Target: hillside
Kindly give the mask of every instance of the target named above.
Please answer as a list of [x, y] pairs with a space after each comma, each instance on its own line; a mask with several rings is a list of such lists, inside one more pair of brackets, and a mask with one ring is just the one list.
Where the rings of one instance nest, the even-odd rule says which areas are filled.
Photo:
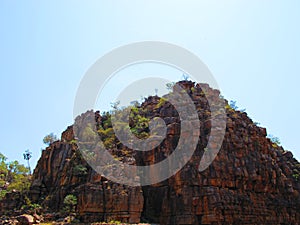
[[[95, 172], [85, 160], [78, 149], [78, 145], [73, 133], [73, 126], [68, 127], [61, 135], [61, 140], [53, 143], [43, 151], [40, 159], [34, 171], [29, 196], [32, 201], [41, 204], [45, 212], [48, 212], [49, 220], [56, 220], [58, 216], [52, 212], [59, 212], [63, 207], [63, 201], [66, 195], [71, 194], [77, 197], [78, 201], [76, 208], [78, 219], [84, 222], [89, 222], [118, 220], [131, 223], [146, 222], [165, 224], [275, 224], [300, 224], [300, 163], [295, 159], [290, 151], [286, 151], [268, 138], [266, 129], [258, 126], [248, 117], [247, 113], [238, 111], [226, 105], [226, 131], [220, 152], [210, 166], [201, 173], [198, 169], [200, 160], [205, 151], [211, 130], [211, 114], [208, 103], [202, 89], [206, 88], [215, 98], [220, 98], [220, 93], [203, 84], [199, 85], [189, 81], [182, 81], [178, 84], [185, 89], [195, 104], [201, 125], [198, 144], [193, 156], [183, 168], [173, 176], [162, 182], [141, 187], [132, 187], [115, 183]], [[130, 121], [132, 130], [139, 138], [146, 138], [150, 128], [146, 126], [141, 126], [136, 118], [152, 118], [158, 116], [164, 120], [167, 126], [167, 136], [159, 146], [148, 152], [139, 152], [133, 151], [119, 142], [113, 132], [109, 114], [97, 112], [92, 113], [97, 123], [97, 130], [109, 152], [123, 162], [134, 165], [150, 165], [161, 161], [171, 155], [177, 145], [180, 135], [180, 118], [174, 107], [169, 102], [155, 96], [146, 99], [141, 106], [137, 106], [136, 114], [142, 113], [141, 117], [133, 116]], [[7, 199], [1, 206], [2, 212], [13, 209], [16, 205], [9, 204]], [[85, 115], [76, 118], [80, 122]]]

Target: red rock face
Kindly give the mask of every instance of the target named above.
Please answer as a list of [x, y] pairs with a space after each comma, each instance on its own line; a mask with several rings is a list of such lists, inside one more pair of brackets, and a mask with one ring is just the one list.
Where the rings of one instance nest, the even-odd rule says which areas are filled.
[[[20, 192], [10, 192], [12, 193], [7, 193], [4, 198], [0, 201], [0, 215], [11, 215], [14, 209], [18, 209], [21, 208], [24, 201], [24, 199]], [[1, 217], [0, 220], [1, 222]]]
[[[166, 224], [300, 224], [300, 176], [300, 164], [293, 157], [292, 153], [273, 143], [266, 136], [266, 129], [256, 126], [246, 113], [240, 112], [227, 107], [227, 124], [225, 136], [220, 152], [211, 165], [203, 172], [198, 171], [199, 162], [206, 147], [211, 127], [211, 114], [208, 103], [201, 88], [205, 88], [213, 98], [219, 98], [219, 92], [210, 88], [206, 85], [200, 85], [187, 81], [183, 81], [179, 83], [189, 93], [197, 108], [201, 125], [198, 145], [191, 160], [175, 175], [160, 183], [143, 187], [130, 187], [112, 182], [93, 171], [81, 156], [74, 141], [72, 126], [63, 133], [61, 140], [50, 145], [43, 153], [34, 172], [30, 195], [33, 201], [42, 203], [50, 211], [59, 211], [63, 206], [63, 199], [68, 194], [75, 194], [78, 199], [77, 211], [84, 222], [93, 221], [99, 221], [120, 220], [125, 222], [136, 223], [142, 220], [148, 222]], [[130, 151], [120, 144], [115, 144], [110, 151], [124, 158], [133, 164], [146, 165], [157, 163], [170, 155], [176, 147], [180, 134], [180, 119], [174, 107], [167, 102], [160, 104], [158, 97], [150, 97], [141, 105], [150, 118], [158, 116], [164, 119], [168, 127], [166, 138], [160, 146], [148, 152], [137, 153]], [[96, 112], [95, 118], [100, 125], [105, 119]], [[157, 171], [151, 171], [154, 175]]]
[[[292, 153], [284, 150], [266, 138], [266, 129], [256, 126], [246, 113], [239, 112], [228, 108], [227, 113], [227, 125], [225, 137], [219, 154], [207, 170], [200, 173], [197, 169], [208, 138], [207, 132], [210, 128], [208, 107], [206, 102], [201, 100], [200, 90], [196, 87], [190, 95], [196, 103], [202, 125], [199, 145], [189, 163], [179, 172], [164, 183], [143, 187], [145, 202], [143, 216], [161, 224], [291, 224], [300, 224], [300, 218], [300, 183], [298, 177], [300, 165], [293, 157]], [[156, 163], [164, 158], [160, 152], [172, 151], [172, 141], [165, 140], [165, 146], [155, 149], [155, 155], [144, 153], [142, 158], [146, 164]], [[166, 105], [157, 112], [162, 116]], [[179, 135], [173, 131], [174, 136]]]
[[[54, 143], [43, 152], [33, 175], [33, 180], [30, 192], [31, 199], [35, 202], [42, 202], [43, 206], [50, 211], [59, 212], [63, 207], [63, 201], [65, 196], [69, 194], [75, 195], [78, 200], [77, 211], [80, 217], [84, 222], [105, 221], [117, 220], [126, 222], [135, 223], [139, 222], [143, 206], [143, 200], [142, 189], [139, 187], [128, 187], [111, 182], [93, 171], [80, 156], [80, 154], [77, 149], [76, 144], [69, 144], [67, 138], [63, 137], [62, 139], [67, 141], [61, 141]], [[75, 171], [76, 165], [80, 165], [85, 168], [88, 168], [86, 172], [79, 173]], [[68, 131], [63, 134], [70, 134]]]

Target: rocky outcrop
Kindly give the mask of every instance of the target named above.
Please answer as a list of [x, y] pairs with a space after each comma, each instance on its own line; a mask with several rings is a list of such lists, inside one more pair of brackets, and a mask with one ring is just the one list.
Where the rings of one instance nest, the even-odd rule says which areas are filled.
[[[145, 202], [143, 216], [161, 224], [294, 224], [300, 224], [300, 184], [299, 180], [300, 164], [293, 157], [291, 152], [285, 150], [266, 137], [266, 129], [256, 126], [246, 113], [236, 111], [227, 106], [227, 126], [224, 140], [220, 152], [209, 168], [202, 172], [198, 171], [199, 162], [205, 148], [208, 136], [206, 132], [210, 130], [208, 103], [200, 99], [204, 96], [199, 86], [194, 87], [192, 82], [184, 82], [186, 89], [191, 90], [191, 95], [201, 116], [201, 129], [200, 142], [191, 160], [182, 170], [166, 181], [155, 185], [143, 187]], [[155, 149], [155, 154], [144, 153], [140, 160], [146, 165], [157, 163], [172, 153], [172, 138], [165, 141], [164, 146]], [[149, 111], [164, 119], [169, 118], [164, 112], [173, 107], [167, 104], [161, 109], [155, 110], [153, 105], [145, 103]], [[173, 117], [173, 122], [177, 119]], [[179, 134], [175, 131], [175, 136]]]
[[20, 209], [24, 203], [25, 202], [24, 197], [21, 193], [16, 191], [11, 191], [13, 192], [8, 192], [0, 202], [0, 215], [11, 215], [13, 214], [15, 209]]
[[41, 202], [49, 211], [60, 212], [64, 207], [63, 203], [64, 197], [69, 194], [73, 194], [78, 198], [77, 210], [81, 220], [86, 222], [93, 221], [103, 221], [118, 220], [133, 223], [139, 222], [143, 206], [143, 200], [142, 189], [139, 187], [129, 187], [111, 182], [95, 172], [89, 166], [82, 158], [75, 142], [73, 134], [72, 127], [69, 127], [62, 135], [61, 141], [58, 141], [50, 145], [47, 149], [43, 151], [37, 166], [34, 171], [30, 194], [32, 201], [37, 202]]
[[[141, 221], [164, 224], [282, 224], [300, 224], [300, 163], [294, 159], [292, 153], [272, 142], [267, 136], [266, 129], [258, 126], [243, 112], [237, 111], [226, 105], [227, 122], [226, 131], [221, 149], [216, 158], [208, 168], [200, 173], [198, 169], [200, 160], [205, 152], [211, 130], [211, 114], [210, 107], [203, 91], [204, 87], [215, 100], [221, 97], [218, 91], [211, 89], [206, 85], [201, 85], [188, 81], [182, 81], [178, 83], [187, 91], [195, 104], [201, 125], [198, 145], [190, 161], [178, 172], [167, 180], [157, 184], [141, 187], [131, 187], [114, 183], [94, 171], [82, 157], [78, 150], [71, 125], [62, 135], [61, 140], [53, 143], [43, 151], [40, 159], [34, 171], [30, 194], [32, 201], [41, 203], [47, 211], [58, 212], [63, 208], [63, 200], [66, 195], [73, 194], [78, 198], [77, 211], [79, 215], [79, 219], [85, 222], [117, 220], [133, 223]], [[180, 133], [180, 118], [174, 107], [169, 103], [156, 96], [145, 99], [141, 107], [145, 115], [150, 118], [158, 116], [164, 120], [168, 128], [166, 137], [161, 145], [148, 152], [134, 152], [117, 142], [115, 137], [107, 138], [111, 153], [124, 162], [139, 165], [150, 165], [161, 161], [168, 157], [176, 148], [180, 135], [186, 135]], [[109, 117], [96, 112], [95, 116], [98, 126], [109, 128]], [[139, 128], [140, 133], [147, 132], [147, 128]], [[133, 127], [134, 121], [129, 121]]]

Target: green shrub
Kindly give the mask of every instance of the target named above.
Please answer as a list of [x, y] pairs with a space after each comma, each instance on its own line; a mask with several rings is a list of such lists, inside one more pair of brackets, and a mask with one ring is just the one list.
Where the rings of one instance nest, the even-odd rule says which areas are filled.
[[77, 176], [83, 176], [87, 174], [87, 168], [84, 166], [80, 164], [78, 166], [77, 164], [74, 168], [73, 166], [73, 174]]
[[280, 139], [277, 137], [271, 134], [270, 133], [267, 137], [270, 139], [273, 144], [275, 144], [275, 147], [281, 144]]
[[77, 144], [77, 140], [74, 139], [69, 142], [71, 144]]
[[294, 174], [292, 175], [295, 180], [298, 181], [300, 177], [300, 175], [298, 174]]
[[51, 133], [47, 135], [43, 138], [43, 140], [44, 144], [48, 144], [49, 145], [58, 140], [57, 136], [55, 134]]
[[0, 194], [0, 199], [4, 197], [6, 193], [11, 191], [14, 190], [22, 192], [24, 192], [28, 190], [30, 186], [30, 180], [29, 169], [17, 161], [7, 162], [7, 158], [2, 154], [0, 152], [0, 189], [1, 187]]
[[65, 197], [63, 202], [65, 206], [65, 208], [69, 213], [69, 222], [71, 222], [70, 219], [71, 221], [71, 216], [72, 212], [75, 212], [75, 208], [77, 204], [77, 197], [71, 194], [70, 194]]
[[164, 98], [160, 98], [160, 99], [156, 107], [157, 108], [159, 108], [163, 106], [167, 100]]
[[1, 190], [0, 193], [0, 200], [2, 200], [3, 199], [7, 192], [6, 190]]

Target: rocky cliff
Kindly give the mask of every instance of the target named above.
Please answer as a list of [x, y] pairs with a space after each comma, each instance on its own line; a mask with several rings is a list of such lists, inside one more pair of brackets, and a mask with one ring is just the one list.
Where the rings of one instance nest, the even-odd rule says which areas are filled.
[[[42, 204], [46, 210], [56, 212], [62, 209], [64, 197], [68, 194], [75, 194], [78, 199], [77, 211], [82, 221], [98, 221], [119, 220], [132, 223], [143, 221], [165, 224], [300, 224], [300, 165], [290, 152], [285, 150], [266, 137], [266, 129], [258, 126], [249, 118], [245, 112], [236, 111], [227, 105], [226, 109], [227, 119], [226, 132], [221, 149], [216, 158], [208, 168], [202, 172], [198, 171], [199, 162], [206, 149], [211, 126], [209, 105], [202, 89], [206, 88], [215, 98], [220, 98], [218, 91], [211, 89], [206, 85], [201, 85], [188, 81], [178, 82], [187, 92], [193, 100], [197, 109], [201, 125], [198, 145], [190, 161], [177, 173], [169, 179], [157, 184], [140, 187], [131, 187], [114, 183], [97, 173], [88, 165], [79, 152], [71, 126], [62, 134], [61, 140], [53, 143], [43, 151], [40, 159], [34, 171], [30, 194], [33, 201]], [[139, 153], [132, 151], [121, 144], [113, 135], [105, 139], [110, 152], [124, 162], [140, 165], [149, 165], [161, 161], [170, 155], [176, 147], [180, 135], [180, 117], [172, 105], [156, 96], [147, 98], [141, 106], [145, 115], [150, 118], [158, 116], [166, 122], [168, 128], [166, 137], [162, 144], [151, 151]], [[95, 112], [95, 119], [98, 125], [105, 131], [111, 127], [108, 115]], [[147, 133], [147, 128], [141, 128], [139, 134]]]
[[76, 143], [72, 142], [74, 138], [72, 127], [69, 127], [62, 135], [61, 140], [54, 143], [44, 150], [40, 159], [34, 171], [30, 193], [31, 199], [35, 202], [39, 202], [51, 212], [58, 212], [62, 210], [64, 197], [69, 194], [75, 195], [78, 200], [77, 210], [81, 220], [87, 222], [119, 220], [131, 223], [139, 222], [143, 206], [143, 196], [141, 187], [129, 187], [111, 182], [95, 172], [85, 161], [78, 150]]

